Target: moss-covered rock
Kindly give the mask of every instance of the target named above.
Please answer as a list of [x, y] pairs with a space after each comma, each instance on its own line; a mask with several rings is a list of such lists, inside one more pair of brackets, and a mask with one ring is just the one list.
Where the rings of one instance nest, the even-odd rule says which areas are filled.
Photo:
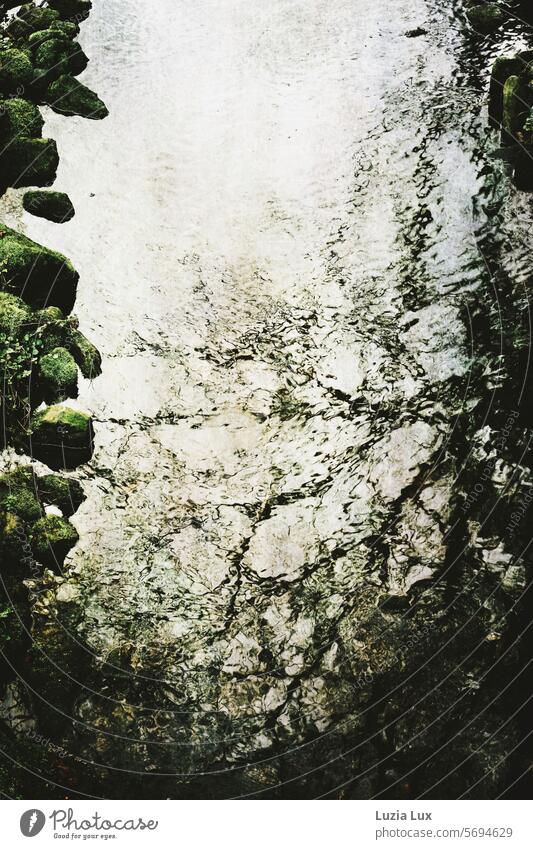
[[78, 541], [79, 537], [73, 525], [66, 519], [53, 515], [47, 515], [38, 520], [31, 529], [30, 540], [33, 556], [44, 566], [53, 570], [58, 569], [63, 565], [66, 556]]
[[89, 13], [92, 6], [91, 0], [49, 0], [48, 5], [59, 13], [62, 18], [74, 17], [80, 19], [86, 17]]
[[39, 389], [43, 394], [44, 399], [49, 402], [63, 400], [68, 397], [75, 397], [77, 393], [77, 383], [78, 369], [73, 357], [65, 348], [58, 347], [40, 359], [38, 371], [38, 379]]
[[35, 491], [34, 480], [30, 470], [23, 468], [1, 476], [0, 481], [0, 508], [7, 512], [16, 516], [27, 523], [31, 523], [39, 519], [42, 515], [42, 508]]
[[0, 103], [0, 138], [3, 146], [13, 140], [23, 138], [41, 138], [44, 121], [37, 106], [28, 100], [21, 98], [11, 98]]
[[80, 485], [77, 481], [55, 475], [47, 475], [40, 478], [38, 482], [39, 493], [42, 503], [55, 506], [59, 508], [64, 516], [68, 517], [74, 514], [83, 502], [85, 497], [82, 489]]
[[22, 187], [35, 185], [40, 186], [47, 186], [52, 184], [56, 176], [59, 159], [56, 143], [53, 139], [31, 138], [16, 138], [3, 149], [0, 154], [1, 179], [5, 186]]
[[31, 61], [26, 53], [15, 48], [0, 48], [0, 93], [4, 95], [13, 95], [22, 94], [30, 84], [33, 78], [34, 71]]
[[95, 346], [79, 331], [74, 331], [71, 335], [71, 350], [83, 376], [88, 379], [93, 379], [101, 374], [101, 355]]
[[520, 128], [520, 117], [523, 107], [519, 94], [520, 82], [520, 78], [515, 75], [511, 75], [505, 82], [503, 92], [503, 106], [502, 125], [504, 130], [513, 141], [517, 132]]
[[11, 335], [29, 322], [31, 314], [31, 309], [18, 297], [5, 292], [0, 292], [0, 334]]
[[91, 458], [93, 450], [93, 429], [91, 419], [88, 415], [61, 405], [54, 405], [34, 414], [31, 423], [31, 434], [28, 447], [33, 456], [46, 463], [53, 469], [72, 469]]
[[493, 3], [486, 3], [473, 6], [467, 11], [467, 15], [472, 26], [481, 33], [486, 34], [493, 32], [507, 20], [508, 16], [506, 12], [498, 5]]
[[67, 73], [75, 75], [80, 73], [87, 67], [88, 59], [78, 43], [69, 40], [57, 34], [57, 37], [48, 39], [37, 48], [34, 55], [36, 70], [35, 77], [48, 83]]
[[64, 74], [48, 86], [43, 99], [56, 112], [66, 115], [78, 115], [82, 117], [93, 119], [103, 119], [109, 114], [105, 105], [93, 91], [68, 74]]
[[49, 191], [29, 191], [24, 194], [23, 201], [23, 205], [24, 209], [32, 214], [57, 223], [63, 223], [71, 220], [75, 213], [75, 211], [71, 201], [67, 194], [61, 192]]
[[61, 254], [44, 247], [5, 226], [0, 225], [0, 287], [5, 291], [21, 296], [28, 303], [36, 306], [57, 305], [65, 312], [70, 311], [74, 303], [78, 279], [78, 275], [70, 261]]

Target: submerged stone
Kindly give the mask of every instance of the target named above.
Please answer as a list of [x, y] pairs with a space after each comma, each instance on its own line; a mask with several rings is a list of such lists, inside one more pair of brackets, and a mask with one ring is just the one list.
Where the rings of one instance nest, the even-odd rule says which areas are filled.
[[38, 244], [26, 237], [0, 224], [0, 268], [2, 272], [0, 286], [5, 291], [21, 296], [28, 303], [35, 306], [58, 305], [64, 312], [70, 312], [74, 303], [78, 279], [78, 275], [71, 262], [61, 254]]
[[72, 469], [89, 460], [93, 451], [93, 430], [91, 418], [86, 414], [61, 405], [54, 405], [34, 414], [31, 423], [31, 436], [29, 442], [30, 450], [34, 457], [46, 463], [54, 470], [63, 468]]
[[34, 57], [36, 68], [36, 78], [50, 82], [65, 74], [79, 74], [87, 67], [88, 59], [78, 43], [70, 40], [56, 33], [54, 37], [48, 39], [37, 48]]
[[35, 186], [47, 186], [54, 182], [59, 162], [59, 158], [55, 141], [51, 139], [33, 138], [16, 138], [1, 151], [0, 158], [0, 163], [2, 170], [1, 178], [5, 185], [16, 187]]
[[505, 82], [503, 92], [503, 106], [502, 125], [503, 129], [508, 136], [510, 140], [515, 141], [516, 133], [520, 127], [520, 114], [523, 108], [519, 95], [520, 79], [517, 75], [511, 75]]
[[52, 401], [64, 400], [67, 396], [74, 397], [77, 393], [77, 385], [78, 369], [73, 357], [65, 348], [58, 347], [41, 358], [38, 371], [39, 389], [43, 392], [45, 400]]
[[520, 56], [514, 57], [501, 56], [496, 58], [493, 64], [489, 92], [489, 117], [493, 126], [498, 126], [502, 123], [503, 113], [503, 95], [504, 85], [507, 79], [513, 75], [518, 76], [525, 65], [524, 61]]
[[75, 115], [96, 120], [105, 118], [108, 114], [108, 110], [97, 94], [68, 74], [64, 74], [49, 85], [44, 96], [44, 101], [56, 112], [66, 115]]
[[32, 527], [30, 539], [33, 556], [44, 566], [53, 570], [62, 566], [67, 555], [77, 542], [79, 538], [76, 530], [68, 520], [58, 516], [49, 515], [41, 518]]
[[508, 17], [507, 13], [498, 5], [493, 3], [487, 3], [474, 6], [466, 12], [472, 26], [484, 34], [488, 34], [494, 31], [506, 21]]
[[61, 192], [51, 191], [29, 191], [24, 194], [23, 201], [23, 205], [24, 209], [32, 214], [46, 219], [56, 223], [63, 223], [71, 220], [75, 213], [75, 211], [71, 201], [67, 194]]

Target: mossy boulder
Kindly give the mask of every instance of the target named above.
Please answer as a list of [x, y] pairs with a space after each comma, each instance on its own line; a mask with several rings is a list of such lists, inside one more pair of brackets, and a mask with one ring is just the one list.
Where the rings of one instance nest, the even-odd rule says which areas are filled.
[[91, 0], [48, 0], [48, 5], [53, 9], [57, 11], [62, 18], [67, 18], [71, 17], [81, 19], [88, 16], [89, 13], [92, 6]]
[[504, 23], [508, 17], [507, 13], [498, 5], [493, 3], [485, 3], [474, 6], [467, 11], [467, 15], [470, 22], [475, 29], [484, 34], [488, 34], [494, 31]]
[[45, 475], [39, 479], [38, 485], [40, 497], [43, 504], [53, 505], [59, 508], [65, 517], [69, 517], [75, 513], [83, 502], [85, 497], [82, 489], [80, 485], [77, 481], [55, 475]]
[[64, 74], [48, 86], [43, 99], [56, 112], [66, 115], [75, 115], [96, 120], [105, 118], [108, 114], [106, 106], [93, 91], [78, 81], [71, 74]]
[[0, 94], [15, 96], [23, 93], [32, 81], [34, 72], [32, 64], [27, 54], [24, 52], [15, 48], [0, 48]]
[[61, 254], [39, 245], [28, 238], [0, 224], [0, 286], [3, 290], [20, 296], [31, 305], [40, 307], [50, 305], [59, 307], [65, 312], [69, 312], [74, 304], [78, 279], [78, 275], [70, 261]]
[[78, 370], [74, 358], [65, 348], [57, 347], [40, 359], [38, 370], [38, 384], [45, 400], [49, 402], [63, 400], [68, 397], [75, 397], [77, 393], [77, 384]]
[[41, 217], [56, 223], [63, 223], [71, 220], [75, 213], [75, 211], [71, 201], [67, 194], [61, 192], [51, 191], [29, 191], [24, 194], [23, 201], [23, 206], [25, 210], [36, 216]]
[[31, 138], [16, 138], [3, 149], [0, 156], [1, 179], [6, 186], [20, 187], [33, 186], [47, 186], [52, 184], [56, 176], [59, 159], [56, 143], [53, 139]]
[[93, 439], [94, 433], [90, 416], [76, 410], [60, 405], [54, 405], [34, 414], [31, 423], [31, 435], [29, 441], [29, 447], [33, 456], [49, 465], [53, 469], [72, 469], [89, 460], [93, 451]]
[[505, 82], [503, 90], [503, 106], [502, 125], [503, 129], [508, 136], [510, 140], [514, 141], [518, 130], [520, 129], [520, 117], [523, 107], [519, 92], [520, 86], [520, 78], [515, 75], [511, 75]]
[[11, 20], [6, 27], [6, 31], [15, 39], [21, 39], [26, 37], [32, 33], [41, 30], [48, 29], [55, 21], [59, 20], [60, 16], [59, 12], [52, 8], [37, 6], [32, 3], [26, 3], [21, 6], [16, 17]]
[[36, 522], [42, 515], [42, 509], [35, 490], [35, 480], [30, 468], [22, 468], [1, 476], [0, 481], [0, 508], [6, 512], [18, 517], [26, 523]]
[[504, 86], [507, 79], [512, 76], [519, 76], [533, 58], [533, 51], [526, 51], [514, 57], [502, 56], [495, 59], [492, 69], [489, 93], [489, 116], [492, 126], [500, 127], [503, 116], [503, 106]]
[[0, 103], [0, 138], [3, 146], [13, 140], [23, 138], [40, 138], [42, 134], [43, 119], [39, 109], [34, 103], [22, 98], [12, 98]]
[[33, 555], [42, 565], [53, 570], [61, 567], [68, 553], [76, 544], [79, 538], [76, 530], [68, 520], [54, 515], [47, 515], [38, 520], [31, 529], [30, 542]]
[[50, 82], [58, 78], [62, 75], [70, 73], [75, 75], [80, 73], [87, 67], [88, 59], [78, 43], [69, 40], [57, 34], [57, 37], [48, 39], [35, 50], [34, 58], [36, 69], [35, 74], [36, 80]]

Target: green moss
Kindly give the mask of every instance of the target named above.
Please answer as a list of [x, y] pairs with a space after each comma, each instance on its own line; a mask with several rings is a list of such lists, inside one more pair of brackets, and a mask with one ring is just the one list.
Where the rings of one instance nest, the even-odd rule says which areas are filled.
[[85, 17], [89, 14], [92, 4], [90, 0], [49, 0], [49, 6], [60, 14], [62, 18], [76, 17], [81, 18]]
[[26, 3], [21, 6], [16, 17], [7, 25], [6, 30], [13, 38], [18, 39], [26, 37], [32, 33], [41, 30], [47, 29], [61, 17], [56, 9], [35, 6], [33, 3]]
[[6, 494], [2, 492], [3, 486], [0, 490], [0, 505], [8, 512], [29, 523], [38, 519], [42, 514], [40, 505], [33, 492], [28, 489], [18, 488], [9, 490]]
[[38, 485], [40, 497], [43, 503], [57, 506], [66, 517], [70, 516], [76, 512], [84, 499], [84, 494], [80, 485], [77, 481], [55, 475], [46, 475], [39, 479]]
[[487, 34], [492, 32], [500, 26], [506, 20], [508, 16], [502, 8], [496, 4], [489, 3], [477, 5], [468, 10], [467, 15], [473, 27], [482, 33]]
[[79, 82], [71, 75], [65, 74], [49, 85], [44, 96], [44, 101], [56, 112], [67, 115], [78, 115], [86, 118], [97, 119], [105, 118], [108, 114], [107, 108], [94, 92]]
[[7, 95], [14, 95], [19, 93], [25, 89], [31, 83], [33, 76], [33, 66], [27, 54], [15, 48], [2, 48], [0, 51], [0, 93]]
[[33, 526], [30, 536], [30, 542], [33, 555], [43, 566], [52, 569], [61, 567], [68, 553], [72, 549], [79, 539], [77, 532], [68, 520], [58, 516], [48, 515], [38, 520]]
[[26, 323], [30, 320], [31, 311], [25, 303], [18, 297], [5, 292], [0, 292], [0, 333], [7, 335], [17, 331]]
[[26, 99], [20, 98], [13, 98], [0, 103], [0, 136], [4, 143], [17, 138], [24, 137], [38, 138], [42, 136], [43, 119], [37, 106]]
[[71, 220], [75, 213], [75, 211], [71, 201], [67, 194], [61, 192], [49, 191], [29, 191], [24, 194], [23, 201], [23, 205], [25, 210], [35, 215], [52, 221], [56, 223], [62, 223]]
[[46, 400], [63, 400], [66, 396], [75, 394], [77, 387], [77, 379], [78, 371], [73, 356], [64, 348], [58, 347], [40, 359], [38, 374], [39, 385], [43, 392]]
[[43, 306], [48, 303], [59, 307], [67, 313], [74, 304], [78, 275], [69, 260], [61, 254], [44, 247], [5, 226], [0, 225], [0, 285], [3, 290], [22, 296], [27, 303], [36, 306]]
[[34, 414], [31, 421], [31, 436], [29, 442], [29, 448], [35, 457], [48, 464], [53, 469], [74, 468], [91, 458], [93, 447], [93, 431], [91, 419], [88, 415], [61, 405], [54, 405]]
[[85, 336], [79, 331], [75, 331], [71, 334], [72, 352], [77, 363], [84, 377], [88, 379], [93, 379], [101, 373], [101, 355], [95, 346], [87, 340]]
[[513, 140], [520, 125], [520, 113], [522, 109], [522, 105], [519, 96], [520, 80], [518, 76], [512, 74], [505, 82], [503, 92], [503, 112], [502, 125], [505, 130]]

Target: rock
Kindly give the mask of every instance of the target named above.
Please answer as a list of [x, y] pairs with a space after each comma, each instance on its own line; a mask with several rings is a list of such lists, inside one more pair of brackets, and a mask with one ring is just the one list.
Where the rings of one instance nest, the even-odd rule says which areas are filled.
[[0, 292], [0, 332], [6, 335], [10, 335], [20, 329], [23, 325], [29, 321], [31, 312], [27, 305], [18, 297], [5, 292]]
[[29, 441], [29, 448], [32, 455], [46, 463], [54, 470], [63, 468], [72, 469], [89, 460], [93, 451], [93, 430], [91, 418], [86, 414], [61, 405], [54, 405], [34, 414], [31, 423], [31, 435]]
[[49, 83], [62, 75], [70, 73], [75, 75], [80, 73], [87, 67], [88, 59], [78, 43], [68, 40], [58, 34], [54, 37], [48, 39], [37, 48], [34, 55], [36, 80]]
[[63, 223], [71, 220], [75, 213], [75, 211], [71, 201], [67, 194], [61, 192], [47, 191], [29, 191], [24, 194], [23, 201], [23, 205], [24, 209], [34, 215], [47, 219], [56, 223]]
[[416, 38], [427, 34], [427, 29], [420, 27], [416, 27], [416, 28], [409, 30], [404, 33], [407, 38]]
[[0, 152], [0, 162], [2, 169], [2, 180], [5, 186], [22, 187], [35, 185], [40, 186], [47, 186], [54, 182], [59, 162], [59, 158], [55, 141], [51, 139], [31, 138], [16, 138]]
[[25, 89], [31, 84], [34, 72], [32, 64], [27, 54], [15, 48], [0, 49], [0, 93], [4, 95], [9, 95], [13, 96], [24, 93]]
[[72, 76], [68, 74], [64, 74], [49, 85], [44, 96], [44, 101], [56, 112], [66, 115], [75, 115], [96, 120], [105, 118], [109, 113], [105, 105], [92, 90], [80, 83]]
[[34, 479], [31, 468], [22, 468], [1, 476], [0, 481], [0, 509], [10, 513], [27, 523], [36, 522], [42, 515], [42, 508], [35, 492]]
[[520, 127], [520, 116], [523, 107], [519, 97], [520, 78], [515, 75], [511, 75], [505, 82], [503, 92], [503, 104], [502, 127], [510, 142], [516, 141], [516, 134]]
[[91, 0], [48, 0], [48, 5], [53, 9], [57, 11], [62, 18], [67, 18], [71, 17], [79, 19], [87, 17], [92, 6]]
[[20, 39], [26, 37], [32, 33], [41, 30], [47, 29], [56, 21], [60, 18], [59, 12], [55, 9], [37, 6], [32, 3], [26, 3], [21, 6], [16, 17], [11, 20], [6, 27], [6, 31], [15, 39]]
[[509, 18], [507, 14], [498, 4], [488, 3], [474, 6], [467, 11], [467, 16], [470, 22], [475, 29], [484, 34], [488, 34], [494, 31]]
[[[496, 58], [492, 68], [491, 78], [489, 92], [489, 116], [492, 126], [498, 127], [502, 124], [503, 110], [503, 91], [505, 82], [510, 76], [514, 75], [518, 76], [523, 69], [525, 61], [521, 56], [513, 57], [502, 56]], [[531, 54], [523, 54], [528, 56]]]
[[60, 307], [65, 313], [71, 310], [75, 299], [78, 275], [70, 261], [61, 254], [40, 245], [20, 234], [0, 224], [0, 268], [2, 272], [0, 287], [6, 291], [23, 297], [25, 301], [31, 305], [42, 306], [49, 304]]
[[0, 103], [0, 137], [3, 143], [23, 137], [28, 138], [41, 138], [44, 121], [37, 106], [26, 99], [20, 98], [13, 98]]
[[43, 397], [49, 402], [63, 400], [67, 397], [77, 397], [77, 385], [78, 369], [73, 357], [65, 348], [58, 347], [40, 359], [38, 372], [39, 388], [43, 393]]
[[66, 556], [78, 541], [79, 537], [73, 525], [67, 520], [58, 516], [49, 515], [41, 518], [33, 525], [30, 536], [30, 542], [33, 555], [42, 565], [53, 570], [59, 568], [63, 565]]
[[55, 475], [47, 475], [39, 478], [38, 485], [39, 493], [42, 503], [57, 506], [65, 516], [72, 516], [83, 502], [85, 497], [82, 489], [80, 485], [77, 481]]
[[87, 379], [92, 379], [101, 374], [101, 355], [95, 346], [79, 331], [74, 331], [71, 335], [71, 340], [72, 352], [78, 366], [83, 376]]

